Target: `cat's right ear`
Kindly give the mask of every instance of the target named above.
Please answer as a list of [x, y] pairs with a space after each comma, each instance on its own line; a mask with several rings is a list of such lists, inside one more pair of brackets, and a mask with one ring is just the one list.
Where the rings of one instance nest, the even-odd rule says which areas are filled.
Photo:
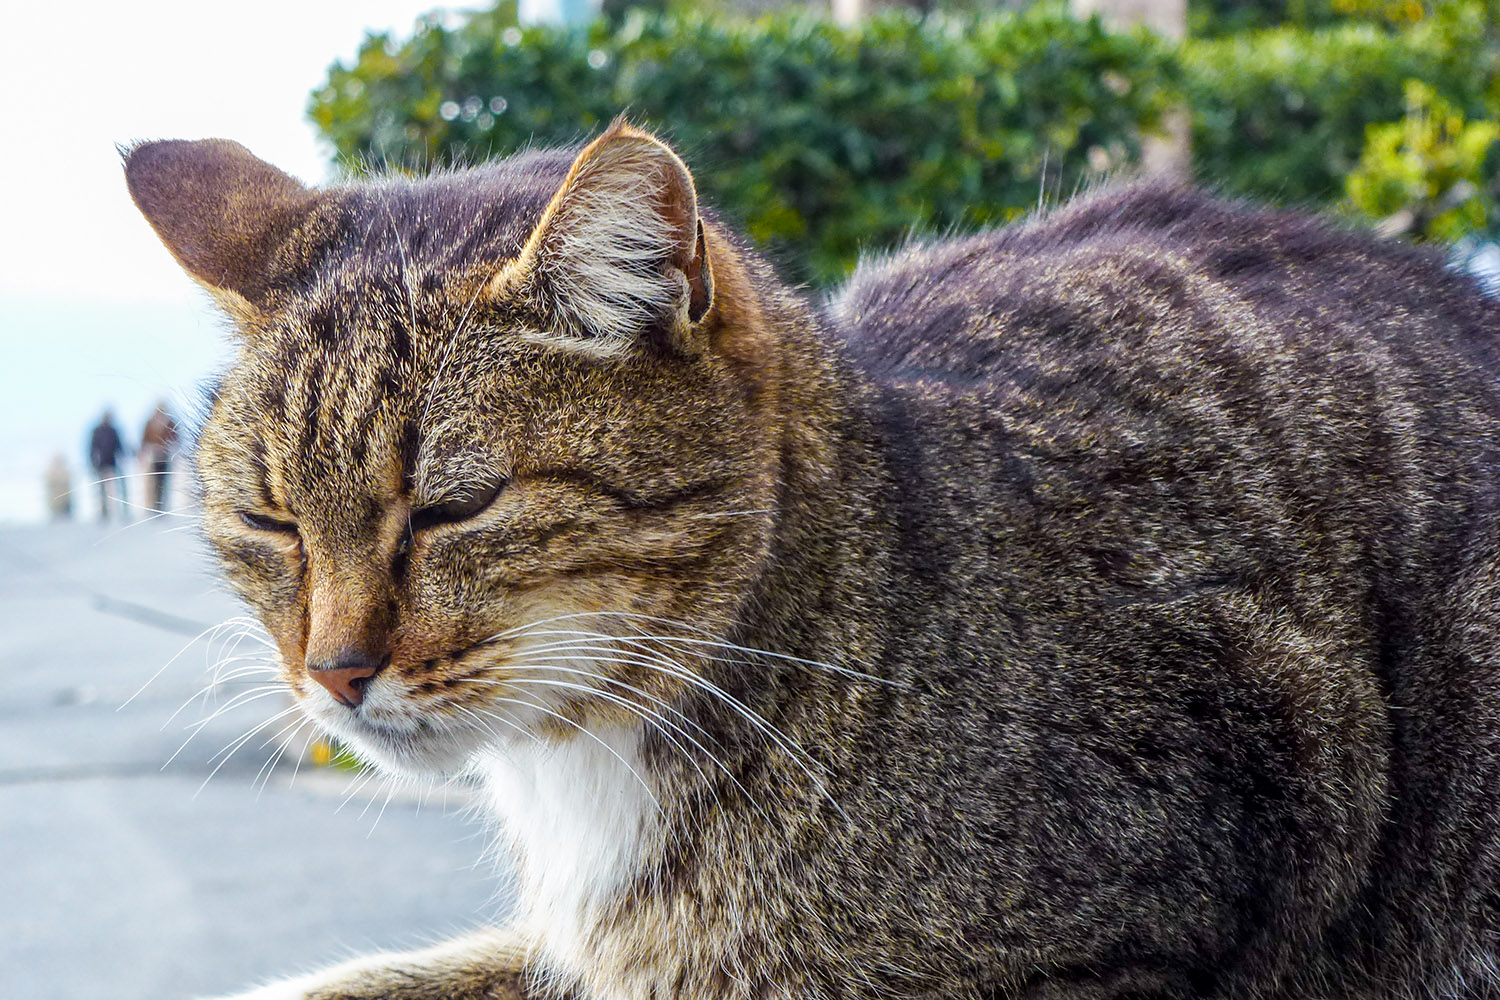
[[491, 281], [490, 292], [495, 298], [522, 302], [535, 312], [558, 343], [609, 353], [647, 338], [663, 345], [686, 346], [692, 327], [703, 319], [713, 304], [713, 278], [692, 177], [681, 159], [662, 141], [620, 119], [581, 151], [518, 257]]
[[209, 290], [230, 312], [247, 317], [259, 312], [269, 288], [271, 265], [278, 249], [315, 206], [317, 194], [292, 177], [254, 156], [240, 144], [220, 138], [195, 141], [171, 140], [142, 143], [123, 150], [125, 176], [132, 198], [164, 244], [186, 271]]

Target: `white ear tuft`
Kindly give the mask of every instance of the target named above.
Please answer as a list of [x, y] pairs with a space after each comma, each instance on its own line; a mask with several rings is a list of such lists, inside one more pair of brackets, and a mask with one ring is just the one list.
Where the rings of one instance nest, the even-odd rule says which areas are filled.
[[618, 122], [580, 154], [521, 255], [530, 298], [543, 311], [558, 334], [589, 339], [605, 347], [633, 341], [649, 331], [675, 333], [703, 316], [711, 294], [692, 179], [684, 164], [665, 144], [645, 133]]

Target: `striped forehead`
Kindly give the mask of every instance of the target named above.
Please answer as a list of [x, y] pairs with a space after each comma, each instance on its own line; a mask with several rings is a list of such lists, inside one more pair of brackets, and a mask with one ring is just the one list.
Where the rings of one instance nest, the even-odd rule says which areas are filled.
[[360, 495], [386, 494], [400, 487], [409, 463], [408, 446], [423, 380], [415, 344], [422, 336], [415, 300], [408, 302], [387, 283], [369, 282], [355, 293], [308, 301], [295, 315], [287, 315], [276, 334], [255, 345], [247, 361], [260, 388], [253, 403], [263, 442], [263, 471], [273, 496], [295, 508], [298, 500], [322, 507], [326, 499], [307, 495], [324, 492], [347, 499]]

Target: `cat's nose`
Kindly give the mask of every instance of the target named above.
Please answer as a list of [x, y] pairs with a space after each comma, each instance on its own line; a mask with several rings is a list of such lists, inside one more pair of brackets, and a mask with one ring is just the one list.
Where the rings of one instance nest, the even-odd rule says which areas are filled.
[[334, 657], [321, 663], [307, 663], [309, 676], [325, 688], [335, 699], [352, 708], [362, 703], [365, 689], [370, 681], [385, 665], [387, 657], [374, 657], [358, 650], [345, 650]]

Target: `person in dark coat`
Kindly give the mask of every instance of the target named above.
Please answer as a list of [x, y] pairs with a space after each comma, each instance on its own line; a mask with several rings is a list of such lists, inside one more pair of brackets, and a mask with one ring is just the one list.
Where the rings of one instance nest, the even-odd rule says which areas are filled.
[[112, 420], [112, 412], [105, 410], [96, 426], [92, 430], [90, 442], [90, 460], [100, 492], [100, 520], [108, 520], [111, 494], [120, 504], [122, 520], [128, 517], [128, 504], [124, 480], [120, 473], [120, 460], [126, 451]]

